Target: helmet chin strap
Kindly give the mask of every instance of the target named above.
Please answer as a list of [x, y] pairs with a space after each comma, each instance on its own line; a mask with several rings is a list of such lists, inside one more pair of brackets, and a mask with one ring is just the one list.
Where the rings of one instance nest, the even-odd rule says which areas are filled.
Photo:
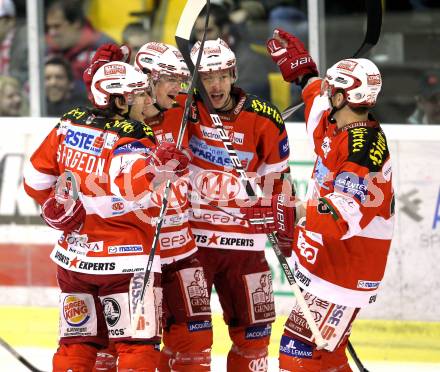
[[332, 108], [328, 118], [329, 122], [333, 124], [336, 123], [336, 119], [334, 117], [335, 113], [345, 107], [348, 103], [347, 99], [345, 99], [339, 107], [333, 105], [331, 98], [329, 98], [330, 105]]

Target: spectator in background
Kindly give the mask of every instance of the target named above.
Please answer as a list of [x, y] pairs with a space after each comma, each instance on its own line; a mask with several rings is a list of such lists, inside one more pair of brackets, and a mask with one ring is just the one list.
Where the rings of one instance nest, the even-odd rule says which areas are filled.
[[406, 120], [411, 124], [440, 124], [440, 70], [438, 71], [430, 71], [425, 74], [421, 82], [421, 87], [420, 94], [416, 98], [416, 108], [412, 115]]
[[0, 75], [7, 75], [16, 78], [22, 85], [28, 81], [28, 70], [27, 65], [28, 61], [27, 56], [27, 37], [25, 23], [17, 21], [15, 5], [12, 0], [0, 0]]
[[[245, 39], [245, 35], [239, 32], [239, 28], [235, 27], [229, 18], [228, 10], [223, 6], [215, 4], [211, 4], [210, 11], [210, 17], [207, 32], [207, 40], [223, 39], [231, 48], [235, 53], [238, 63], [238, 77], [237, 84], [245, 91], [258, 96], [266, 100], [270, 100], [270, 88], [268, 78], [268, 73], [274, 71], [274, 67], [269, 58], [265, 55], [259, 54], [251, 48], [249, 41]], [[201, 40], [203, 35], [205, 20], [205, 11], [202, 11], [195, 23], [194, 28], [194, 36], [196, 40]]]
[[17, 79], [9, 76], [0, 76], [0, 117], [9, 117], [24, 116], [25, 112], [25, 108], [23, 104], [23, 99], [21, 93], [21, 89], [20, 84]]
[[76, 106], [87, 105], [88, 102], [84, 94], [79, 95], [74, 92], [74, 86], [72, 69], [69, 63], [61, 57], [53, 56], [48, 59], [45, 63], [44, 74], [45, 82], [46, 104], [46, 116], [57, 117], [65, 113], [72, 107]]
[[80, 92], [85, 90], [82, 78], [84, 70], [88, 67], [95, 51], [101, 45], [107, 43], [115, 43], [112, 39], [106, 35], [96, 30], [86, 18], [82, 8], [82, 2], [78, 0], [59, 0], [52, 3], [46, 11], [46, 22], [48, 54], [61, 56], [71, 64], [72, 68], [76, 91]]
[[151, 32], [145, 28], [143, 24], [139, 22], [135, 22], [133, 23], [129, 23], [124, 29], [122, 35], [122, 43], [128, 46], [131, 50], [131, 58], [129, 62], [131, 64], [133, 64], [136, 56], [140, 48], [145, 44], [152, 41]]

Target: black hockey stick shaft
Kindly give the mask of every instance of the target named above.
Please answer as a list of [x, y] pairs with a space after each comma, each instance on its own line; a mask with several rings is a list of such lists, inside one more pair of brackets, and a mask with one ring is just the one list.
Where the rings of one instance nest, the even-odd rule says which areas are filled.
[[[376, 45], [379, 39], [381, 31], [382, 21], [382, 0], [365, 0], [366, 11], [367, 19], [367, 26], [365, 36], [363, 41], [361, 45], [358, 50], [354, 53], [352, 58], [358, 58], [363, 56], [370, 51], [372, 47]], [[287, 119], [291, 116], [305, 104], [303, 102], [299, 103], [297, 102], [284, 110], [281, 114], [283, 121]]]
[[[257, 196], [244, 169], [236, 151], [230, 140], [222, 122], [211, 102], [209, 97], [203, 85], [199, 82], [198, 87], [202, 100], [208, 111], [212, 122], [217, 131], [224, 146], [227, 151], [234, 169], [239, 175], [241, 181], [249, 197], [254, 198]], [[267, 236], [271, 244], [288, 281], [302, 310], [304, 316], [314, 337], [318, 350], [323, 348], [328, 344], [323, 338], [303, 297], [300, 289], [295, 280], [294, 275], [289, 266], [286, 259], [280, 250], [277, 239], [274, 233], [269, 233]], [[191, 72], [193, 72], [195, 67], [191, 60], [188, 48], [179, 48]]]
[[[189, 40], [194, 23], [198, 15], [206, 5], [207, 6], [205, 25], [202, 43], [202, 47], [197, 58], [196, 65], [198, 66], [200, 62], [204, 45], [209, 18], [209, 12], [210, 0], [188, 0], [182, 13], [176, 32], [176, 41], [178, 44], [185, 40], [187, 41], [187, 48], [189, 44]], [[168, 200], [172, 182], [168, 180], [165, 187], [161, 207], [158, 218], [151, 248], [148, 259], [146, 270], [144, 274], [143, 283], [140, 297], [137, 303], [133, 320], [133, 330], [136, 330], [137, 326], [142, 310], [146, 289], [149, 284], [153, 263], [159, 240], [159, 236], [161, 231], [168, 203]], [[195, 89], [198, 77], [198, 69], [196, 69], [192, 76], [190, 85], [188, 89], [189, 94], [186, 101], [176, 144], [177, 149], [181, 149], [185, 131], [189, 118], [193, 96], [191, 92]]]
[[0, 336], [0, 344], [8, 351], [20, 362], [30, 370], [30, 371], [35, 372], [44, 372], [33, 365], [25, 358], [21, 355], [11, 346], [2, 338]]
[[349, 339], [348, 341], [347, 347], [349, 352], [349, 353], [356, 365], [360, 372], [369, 372], [364, 366], [357, 354], [353, 346], [350, 341]]

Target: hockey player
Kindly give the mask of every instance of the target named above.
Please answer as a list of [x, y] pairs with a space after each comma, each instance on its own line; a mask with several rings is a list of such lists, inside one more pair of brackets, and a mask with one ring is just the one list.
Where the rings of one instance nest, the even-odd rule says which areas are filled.
[[[162, 269], [163, 309], [163, 346], [159, 371], [210, 371], [210, 353], [212, 345], [212, 330], [210, 306], [210, 299], [206, 290], [206, 282], [203, 268], [198, 258], [197, 248], [189, 225], [188, 172], [173, 182], [167, 211], [159, 240]], [[189, 71], [178, 49], [171, 45], [158, 42], [150, 42], [141, 47], [135, 58], [135, 66], [151, 76], [157, 100], [155, 104], [147, 107], [144, 112], [147, 118], [143, 121], [151, 127], [158, 143], [176, 143], [181, 125], [186, 94], [179, 94], [188, 86]], [[183, 139], [183, 146], [188, 147], [188, 136], [186, 130]], [[162, 193], [158, 191], [157, 198], [162, 199]]]
[[[239, 214], [239, 200], [247, 199], [246, 191], [242, 185], [237, 172], [233, 169], [231, 160], [210, 117], [207, 109], [197, 94], [195, 118], [189, 125], [189, 144], [194, 156], [191, 165], [192, 203], [193, 213], [190, 218], [192, 229], [204, 268], [209, 296], [214, 284], [220, 300], [233, 344], [227, 358], [227, 371], [267, 371], [268, 345], [275, 314], [271, 273], [264, 253], [266, 238], [265, 234], [252, 234], [246, 222], [234, 216]], [[222, 121], [246, 171], [251, 176], [254, 185], [259, 178], [265, 194], [281, 193], [283, 178], [289, 175], [288, 159], [289, 153], [287, 133], [279, 111], [270, 103], [243, 91], [234, 85], [237, 76], [235, 55], [223, 40], [206, 40], [199, 69], [201, 81], [207, 92], [211, 102]], [[198, 41], [190, 52], [195, 63], [200, 46]], [[218, 205], [226, 212], [218, 211]]]
[[[89, 372], [93, 369], [98, 349], [106, 346], [109, 338], [114, 341], [118, 354], [118, 371], [155, 371], [159, 359], [161, 291], [158, 287], [160, 264], [158, 255], [153, 262], [154, 286], [149, 286], [143, 307], [143, 316], [134, 328], [131, 323], [141, 285], [154, 230], [152, 224], [141, 224], [135, 212], [141, 207], [147, 208], [151, 203], [151, 183], [157, 173], [162, 179], [173, 171], [158, 162], [162, 159], [186, 157], [175, 148], [156, 147], [152, 128], [142, 123], [145, 104], [152, 104], [147, 77], [132, 66], [122, 62], [109, 62], [96, 69], [91, 82], [91, 96], [95, 109], [75, 108], [64, 115], [33, 155], [25, 175], [25, 189], [42, 207], [42, 217], [50, 226], [64, 231], [50, 257], [58, 265], [57, 274], [60, 290], [60, 345], [53, 358], [53, 371]], [[147, 190], [142, 200], [128, 201], [139, 189]], [[175, 171], [184, 171], [186, 167], [181, 158]]]
[[274, 38], [268, 41], [268, 50], [272, 58], [278, 65], [285, 80], [301, 85], [305, 109], [305, 119], [308, 134], [317, 156], [305, 206], [305, 216], [294, 229], [293, 224], [285, 225], [288, 221], [295, 221], [293, 203], [283, 203], [284, 195], [274, 197], [271, 208], [254, 207], [247, 210], [245, 214], [249, 219], [267, 213], [275, 218], [275, 225], [266, 225], [268, 232], [282, 220], [285, 230], [277, 233], [287, 239], [293, 239], [293, 265], [295, 278], [322, 334], [328, 345], [324, 350], [317, 350], [313, 343], [313, 338], [299, 305], [295, 305], [285, 325], [284, 333], [281, 339], [279, 358], [281, 371], [351, 371], [345, 352], [352, 324], [360, 309], [376, 301], [377, 292], [383, 277], [393, 232], [394, 214], [394, 198], [391, 162], [386, 137], [379, 124], [369, 112], [375, 104], [382, 85], [381, 74], [375, 65], [368, 59], [343, 59], [328, 69], [324, 79], [318, 78], [316, 65], [299, 39], [281, 30], [276, 30]]

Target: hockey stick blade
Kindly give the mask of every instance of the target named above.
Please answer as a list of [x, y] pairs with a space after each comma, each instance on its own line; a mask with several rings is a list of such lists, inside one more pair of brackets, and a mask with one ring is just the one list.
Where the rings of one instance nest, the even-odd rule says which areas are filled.
[[29, 369], [30, 371], [35, 372], [44, 372], [33, 365], [6, 342], [3, 338], [0, 337], [0, 344], [8, 351], [21, 363]]
[[[365, 37], [363, 42], [357, 51], [354, 53], [352, 58], [358, 58], [363, 56], [370, 51], [372, 47], [376, 45], [379, 39], [381, 31], [382, 21], [382, 7], [381, 0], [365, 0], [366, 7], [367, 21], [367, 27]], [[301, 103], [296, 105], [292, 105], [287, 108], [281, 113], [283, 120], [286, 120], [298, 110], [305, 103]]]
[[366, 0], [367, 27], [364, 41], [358, 50], [354, 53], [353, 58], [361, 57], [371, 50], [372, 47], [376, 45], [379, 39], [381, 31], [382, 21], [382, 0]]
[[[159, 237], [168, 203], [169, 194], [171, 189], [171, 181], [168, 180], [165, 187], [161, 207], [159, 214], [151, 249], [149, 255], [146, 269], [144, 275], [141, 294], [135, 307], [132, 326], [133, 335], [136, 331], [142, 311], [146, 288], [150, 283], [150, 277], [155, 253], [158, 245]], [[196, 62], [197, 66], [201, 59], [201, 54], [206, 36], [206, 32], [209, 16], [209, 0], [188, 0], [180, 18], [176, 31], [176, 43], [179, 34], [180, 40], [186, 40], [186, 47], [189, 48], [189, 39], [193, 26], [199, 14], [205, 5], [207, 6], [207, 18], [205, 24], [205, 29], [202, 42], [202, 46]], [[189, 119], [190, 111], [193, 95], [189, 94], [194, 90], [198, 76], [197, 70], [193, 73], [189, 89], [189, 93], [186, 101], [176, 144], [177, 149], [181, 149], [187, 123]]]

